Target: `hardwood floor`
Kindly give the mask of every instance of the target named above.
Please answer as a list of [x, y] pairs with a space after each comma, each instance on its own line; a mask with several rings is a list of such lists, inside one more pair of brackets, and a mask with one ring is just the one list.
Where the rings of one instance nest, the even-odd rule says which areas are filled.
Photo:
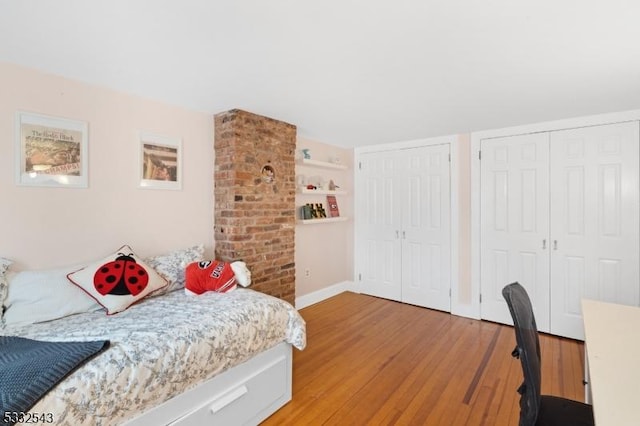
[[[294, 350], [293, 371], [293, 400], [265, 421], [263, 425], [481, 425], [517, 425], [519, 410], [517, 389], [522, 381], [521, 363], [510, 355], [516, 343], [513, 327], [459, 317], [445, 313], [354, 293], [344, 293], [299, 311], [307, 322], [307, 348], [303, 351]], [[540, 339], [543, 363], [542, 392], [583, 401], [583, 342], [541, 334]]]

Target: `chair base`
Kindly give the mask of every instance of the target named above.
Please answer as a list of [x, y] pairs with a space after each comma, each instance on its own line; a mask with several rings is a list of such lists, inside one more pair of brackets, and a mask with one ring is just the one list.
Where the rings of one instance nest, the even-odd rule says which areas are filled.
[[547, 395], [542, 395], [537, 420], [535, 426], [595, 426], [592, 406], [581, 402], [559, 397]]

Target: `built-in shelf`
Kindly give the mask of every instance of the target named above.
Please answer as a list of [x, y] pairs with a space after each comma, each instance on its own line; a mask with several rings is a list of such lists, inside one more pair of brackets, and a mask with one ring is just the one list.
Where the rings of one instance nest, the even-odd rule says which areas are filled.
[[315, 224], [330, 223], [347, 221], [349, 217], [344, 217], [340, 216], [342, 217], [322, 218], [310, 219], [306, 219], [298, 220], [298, 223], [306, 225], [311, 224]]
[[311, 189], [303, 188], [298, 188], [298, 193], [300, 194], [311, 195], [346, 195], [347, 193], [346, 191], [336, 190]]
[[304, 165], [325, 168], [343, 170], [347, 169], [347, 165], [333, 163], [303, 158], [298, 161], [299, 164]]
[[[346, 165], [303, 158], [298, 160], [298, 165], [338, 170], [347, 170], [348, 168]], [[347, 191], [339, 190], [315, 189], [308, 189], [304, 187], [297, 188], [297, 193], [303, 195], [346, 195]], [[296, 223], [305, 225], [312, 224], [324, 224], [348, 221], [348, 217], [340, 217], [319, 218], [309, 219], [299, 219]]]

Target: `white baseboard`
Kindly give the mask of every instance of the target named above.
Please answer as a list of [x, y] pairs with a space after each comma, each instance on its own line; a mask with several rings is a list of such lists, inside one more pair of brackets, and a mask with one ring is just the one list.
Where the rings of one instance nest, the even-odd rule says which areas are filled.
[[475, 306], [471, 305], [463, 304], [452, 304], [451, 309], [451, 314], [454, 315], [474, 319], [479, 320], [480, 318], [479, 314]]
[[296, 309], [301, 309], [322, 301], [329, 298], [346, 291], [352, 291], [357, 292], [355, 284], [350, 281], [344, 281], [302, 296], [296, 297], [295, 304]]
[[[332, 285], [303, 296], [296, 297], [295, 304], [296, 309], [302, 309], [322, 301], [346, 291], [350, 291], [356, 293], [360, 293], [359, 289], [356, 283], [352, 281], [344, 281], [339, 283]], [[472, 305], [462, 304], [452, 304], [450, 314], [473, 319], [480, 319], [478, 314]]]

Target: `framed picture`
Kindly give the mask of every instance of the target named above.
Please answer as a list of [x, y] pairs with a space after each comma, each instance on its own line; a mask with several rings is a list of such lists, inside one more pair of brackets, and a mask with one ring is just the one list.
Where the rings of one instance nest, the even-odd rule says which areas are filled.
[[140, 181], [139, 185], [141, 188], [181, 190], [181, 140], [178, 138], [172, 138], [145, 132], [139, 132], [139, 159]]
[[16, 156], [16, 184], [21, 185], [57, 187], [69, 187], [84, 188], [88, 187], [88, 123], [84, 122], [38, 114], [18, 111], [16, 115], [15, 132]]

